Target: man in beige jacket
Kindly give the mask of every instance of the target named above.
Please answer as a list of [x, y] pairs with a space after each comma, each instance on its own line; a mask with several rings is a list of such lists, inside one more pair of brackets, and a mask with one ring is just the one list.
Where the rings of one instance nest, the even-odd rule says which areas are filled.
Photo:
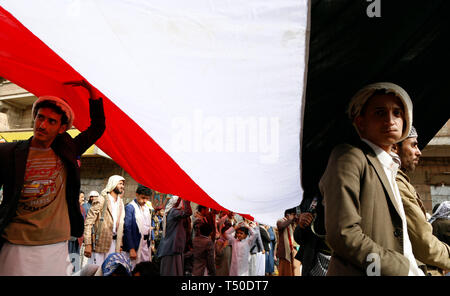
[[350, 102], [348, 111], [350, 119], [359, 137], [350, 144], [341, 144], [334, 148], [330, 156], [327, 167], [319, 183], [320, 192], [324, 198], [325, 214], [326, 239], [333, 251], [328, 270], [327, 275], [423, 275], [415, 260], [408, 235], [404, 211], [395, 178], [398, 166], [391, 154], [392, 145], [406, 138], [412, 125], [412, 103], [406, 91], [393, 83], [383, 82], [367, 85], [357, 92]]
[[119, 195], [122, 195], [124, 191], [125, 180], [122, 176], [114, 175], [109, 178], [107, 185], [98, 198], [94, 200], [85, 220], [84, 230], [85, 256], [89, 258], [88, 264], [93, 264], [101, 266], [103, 262], [110, 253], [120, 252], [122, 243], [124, 219], [125, 215], [124, 206], [122, 199]]
[[422, 202], [414, 187], [410, 183], [407, 173], [413, 172], [419, 160], [421, 153], [418, 147], [418, 134], [413, 126], [407, 139], [393, 146], [393, 151], [399, 155], [401, 162], [401, 168], [398, 172], [396, 178], [397, 183], [401, 196], [406, 216], [408, 228], [408, 233], [412, 244], [413, 252], [416, 258], [425, 264], [429, 265], [428, 270], [432, 275], [443, 275], [442, 270], [437, 269], [450, 270], [450, 247], [432, 234], [433, 230], [431, 224], [427, 222], [426, 213]]

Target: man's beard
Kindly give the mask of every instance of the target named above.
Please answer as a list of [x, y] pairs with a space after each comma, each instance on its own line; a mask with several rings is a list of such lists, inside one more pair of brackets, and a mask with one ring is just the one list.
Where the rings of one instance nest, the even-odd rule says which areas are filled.
[[113, 188], [113, 192], [117, 194], [118, 195], [122, 194], [124, 192], [120, 191], [117, 187], [114, 189]]

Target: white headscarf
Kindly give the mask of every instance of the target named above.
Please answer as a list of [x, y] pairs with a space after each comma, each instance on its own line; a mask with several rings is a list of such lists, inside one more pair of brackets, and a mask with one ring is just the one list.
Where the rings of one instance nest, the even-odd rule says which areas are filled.
[[393, 83], [387, 82], [380, 82], [371, 84], [365, 86], [356, 93], [352, 98], [349, 104], [347, 112], [350, 119], [355, 127], [355, 128], [359, 135], [359, 131], [354, 121], [354, 120], [360, 113], [364, 105], [368, 99], [372, 96], [375, 91], [380, 90], [385, 90], [387, 94], [391, 93], [398, 97], [402, 103], [404, 107], [405, 119], [405, 128], [403, 131], [401, 138], [398, 142], [400, 142], [407, 138], [410, 132], [413, 120], [413, 105], [411, 100], [407, 92], [401, 87]]
[[115, 189], [120, 181], [125, 181], [125, 180], [122, 176], [116, 175], [114, 175], [110, 177], [106, 186], [103, 190], [102, 189], [101, 195], [106, 198], [108, 194], [109, 193]]
[[433, 223], [435, 220], [440, 218], [443, 219], [450, 219], [450, 201], [445, 201], [441, 203], [435, 212], [432, 216], [429, 221], [429, 223]]
[[[163, 226], [164, 224], [163, 233], [163, 237], [165, 237], [167, 226], [167, 216], [169, 212], [175, 205], [180, 198], [177, 196], [172, 196], [172, 198], [170, 198], [168, 203], [166, 205], [163, 218]], [[179, 205], [178, 203], [177, 209], [182, 209], [183, 205], [182, 200], [180, 200]]]

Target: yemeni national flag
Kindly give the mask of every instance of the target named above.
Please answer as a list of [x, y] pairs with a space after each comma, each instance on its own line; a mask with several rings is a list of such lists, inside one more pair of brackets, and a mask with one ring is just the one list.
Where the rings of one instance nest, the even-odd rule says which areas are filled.
[[104, 99], [107, 129], [97, 145], [132, 176], [138, 182], [158, 191], [175, 195], [199, 204], [220, 210], [225, 209], [252, 216], [257, 221], [273, 225], [283, 214], [285, 209], [299, 205], [302, 194], [300, 179], [300, 142], [305, 74], [308, 2], [295, 0], [273, 1], [249, 0], [244, 1], [202, 0], [187, 1], [177, 0], [156, 1], [147, 0], [0, 0], [0, 75], [38, 96], [53, 95], [65, 98], [76, 114], [74, 126], [83, 131], [89, 125], [88, 96], [82, 88], [63, 86], [63, 82], [85, 79], [99, 91]]

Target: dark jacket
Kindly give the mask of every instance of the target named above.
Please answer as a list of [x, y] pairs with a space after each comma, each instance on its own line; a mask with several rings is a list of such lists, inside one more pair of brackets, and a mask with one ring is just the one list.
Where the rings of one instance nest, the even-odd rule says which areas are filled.
[[159, 246], [157, 252], [157, 257], [161, 258], [165, 256], [170, 256], [184, 253], [187, 241], [187, 233], [186, 225], [183, 220], [188, 219], [192, 214], [191, 204], [187, 201], [183, 200], [185, 204], [184, 209], [173, 208], [169, 210], [167, 214], [166, 221], [166, 225], [163, 226], [166, 228], [166, 236], [162, 238]]
[[141, 238], [141, 234], [138, 227], [136, 220], [135, 213], [135, 209], [133, 205], [129, 203], [125, 208], [124, 230], [123, 239], [123, 250], [129, 252], [133, 248], [137, 252], [139, 248]]
[[[73, 138], [66, 132], [56, 137], [51, 146], [53, 150], [62, 160], [67, 170], [66, 195], [70, 225], [71, 236], [76, 237], [82, 237], [84, 228], [84, 220], [80, 210], [79, 198], [80, 184], [80, 169], [79, 162], [81, 155], [101, 137], [105, 129], [105, 119], [102, 99], [97, 100], [89, 100], [91, 124], [89, 128], [74, 138]], [[3, 184], [3, 200], [0, 206], [0, 236], [15, 214], [21, 194], [23, 186], [29, 148], [31, 143], [32, 137], [30, 139], [11, 143], [0, 144], [0, 188]]]
[[262, 243], [266, 252], [269, 252], [270, 250], [270, 245], [271, 241], [270, 236], [268, 232], [268, 230], [264, 229], [263, 230], [261, 225], [260, 228], [260, 232]]
[[[299, 251], [294, 258], [302, 262], [302, 276], [309, 276], [311, 270], [314, 266], [316, 256], [319, 251], [328, 255], [332, 252], [331, 251], [325, 242], [323, 238], [319, 237], [318, 235], [325, 235], [324, 218], [324, 210], [321, 196], [319, 198], [316, 209], [316, 213], [317, 215], [314, 221], [314, 228], [317, 234], [317, 235], [313, 233], [311, 227], [301, 228], [297, 225], [294, 231], [294, 239], [300, 246]], [[313, 197], [304, 197], [300, 205], [300, 209], [302, 213], [307, 212], [310, 207]]]
[[256, 254], [263, 251], [264, 249], [263, 243], [261, 237], [259, 226], [255, 228], [254, 227], [254, 232], [257, 237], [250, 249], [250, 253], [252, 254]]

